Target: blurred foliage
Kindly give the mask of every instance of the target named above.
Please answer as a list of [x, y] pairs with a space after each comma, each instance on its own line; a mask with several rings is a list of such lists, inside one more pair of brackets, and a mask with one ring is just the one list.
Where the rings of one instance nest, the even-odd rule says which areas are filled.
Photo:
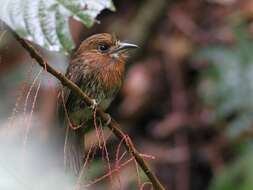
[[[200, 79], [199, 94], [203, 101], [204, 105], [209, 111], [211, 116], [209, 121], [211, 125], [217, 126], [221, 132], [225, 128], [225, 134], [232, 139], [242, 136], [244, 132], [252, 127], [253, 119], [253, 65], [253, 56], [252, 52], [253, 46], [252, 39], [249, 32], [249, 28], [247, 23], [241, 20], [239, 24], [237, 21], [232, 28], [234, 35], [234, 43], [227, 45], [209, 45], [209, 46], [199, 50], [195, 55], [198, 60], [207, 60], [209, 64], [207, 68], [200, 74]], [[253, 160], [252, 145], [249, 141], [249, 143], [240, 143], [233, 147], [240, 155], [230, 163], [225, 166], [220, 175], [215, 176], [209, 189], [212, 190], [248, 190], [253, 189], [253, 173], [252, 162]]]
[[253, 167], [251, 163], [253, 162], [253, 153], [251, 152], [241, 156], [241, 158], [234, 163], [231, 164], [226, 167], [222, 173], [222, 174], [218, 175], [215, 179], [211, 185], [209, 189], [212, 190], [248, 190], [253, 189]]
[[58, 51], [62, 51], [69, 52], [74, 46], [69, 28], [69, 17], [74, 17], [74, 19], [81, 21], [86, 27], [91, 27], [95, 21], [96, 17], [103, 9], [107, 8], [111, 10], [115, 10], [114, 6], [111, 0], [64, 0], [7, 0], [2, 3], [0, 10], [0, 18], [2, 19], [14, 29], [23, 37], [32, 41], [50, 50]]
[[209, 61], [210, 65], [205, 71], [201, 73], [200, 84], [200, 94], [203, 99], [204, 103], [208, 107], [212, 113], [212, 123], [219, 122], [227, 122], [228, 128], [227, 132], [230, 136], [234, 137], [240, 133], [242, 129], [251, 127], [253, 120], [252, 114], [253, 114], [253, 61], [253, 53], [252, 55], [253, 44], [251, 39], [247, 30], [247, 26], [245, 23], [241, 23], [234, 27], [235, 41], [234, 45], [226, 46], [216, 45], [201, 49], [197, 54], [198, 58], [204, 59]]

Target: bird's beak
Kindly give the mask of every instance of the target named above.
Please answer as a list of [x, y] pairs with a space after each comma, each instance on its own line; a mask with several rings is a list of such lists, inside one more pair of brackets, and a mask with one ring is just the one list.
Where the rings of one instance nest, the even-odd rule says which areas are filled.
[[118, 44], [116, 48], [111, 52], [113, 53], [117, 53], [125, 50], [138, 48], [138, 46], [134, 44], [121, 42], [118, 42]]

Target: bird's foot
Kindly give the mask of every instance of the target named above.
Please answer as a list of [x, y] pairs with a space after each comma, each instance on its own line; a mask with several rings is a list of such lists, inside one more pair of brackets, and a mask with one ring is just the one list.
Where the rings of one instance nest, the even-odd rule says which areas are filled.
[[97, 101], [94, 99], [92, 99], [92, 105], [90, 107], [93, 111], [96, 110], [96, 109], [98, 105]]
[[105, 124], [107, 126], [111, 123], [112, 119], [110, 115], [108, 113], [107, 115], [108, 119]]

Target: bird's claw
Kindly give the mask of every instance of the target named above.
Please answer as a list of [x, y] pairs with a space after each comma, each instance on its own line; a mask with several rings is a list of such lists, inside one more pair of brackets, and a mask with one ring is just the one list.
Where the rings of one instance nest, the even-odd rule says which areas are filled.
[[93, 111], [97, 108], [98, 104], [96, 100], [94, 99], [92, 99], [92, 105], [90, 107]]
[[107, 126], [111, 123], [112, 119], [110, 115], [108, 113], [107, 115], [108, 119], [105, 124]]

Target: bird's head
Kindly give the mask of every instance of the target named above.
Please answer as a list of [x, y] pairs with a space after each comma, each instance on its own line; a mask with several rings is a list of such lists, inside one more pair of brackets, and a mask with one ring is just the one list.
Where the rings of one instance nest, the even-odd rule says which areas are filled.
[[121, 42], [113, 35], [106, 33], [102, 33], [100, 34], [96, 34], [91, 36], [83, 41], [75, 54], [75, 56], [81, 55], [89, 59], [93, 59], [97, 64], [117, 64], [125, 61], [126, 56], [126, 52], [130, 49], [138, 48], [137, 47], [137, 46], [133, 44]]
[[137, 48], [137, 46], [133, 44], [120, 42], [115, 36], [107, 33], [103, 33], [101, 34], [96, 34], [91, 36], [83, 41], [77, 50], [74, 54], [71, 60], [70, 64], [81, 64], [85, 65], [84, 70], [80, 69], [80, 73], [81, 71], [85, 72], [85, 75], [90, 74], [96, 81], [100, 81], [104, 89], [108, 89], [109, 90], [121, 86], [125, 68], [126, 56], [126, 52], [130, 49]]

